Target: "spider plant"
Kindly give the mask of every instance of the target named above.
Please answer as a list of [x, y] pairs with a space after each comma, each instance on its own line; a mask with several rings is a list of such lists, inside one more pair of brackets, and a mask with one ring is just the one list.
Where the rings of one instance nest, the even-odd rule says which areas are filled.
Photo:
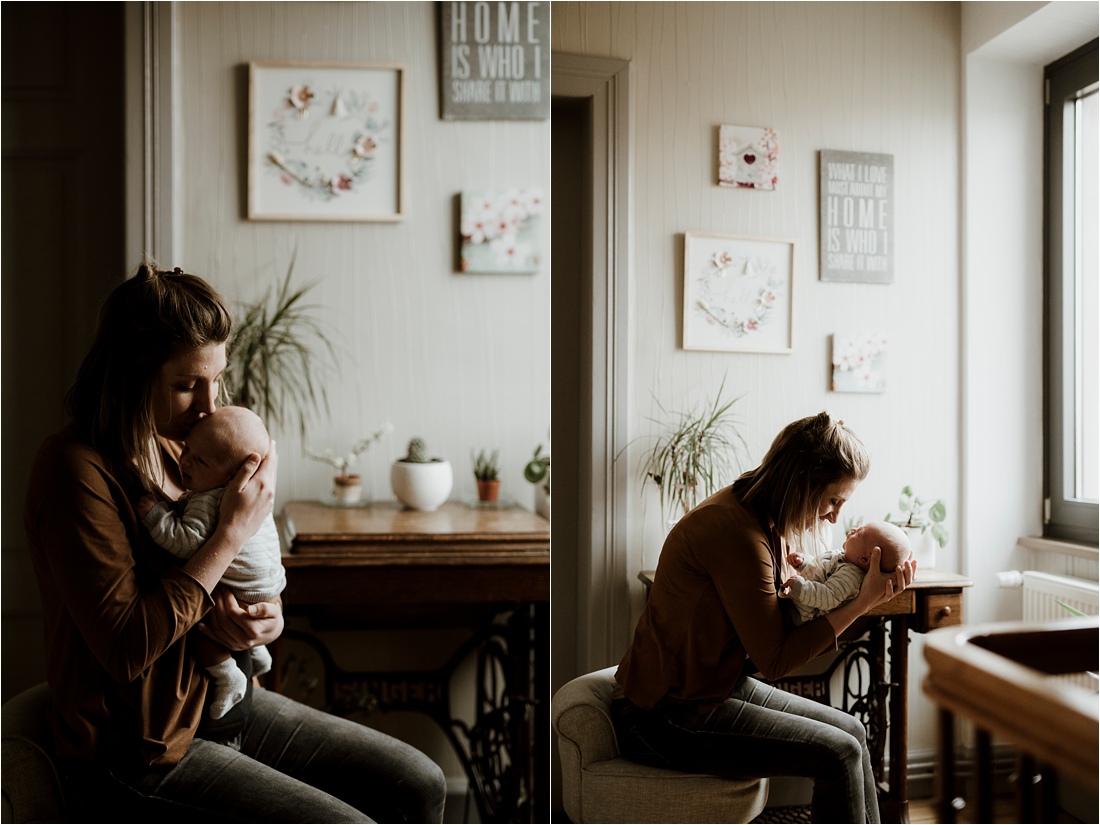
[[236, 325], [230, 346], [226, 376], [231, 402], [251, 408], [271, 427], [283, 429], [289, 424], [297, 424], [300, 433], [304, 438], [307, 418], [322, 409], [328, 412], [328, 402], [321, 376], [337, 368], [335, 348], [316, 314], [318, 306], [305, 303], [303, 299], [315, 283], [291, 289], [294, 261], [292, 257], [286, 276], [273, 296], [270, 288], [258, 302], [245, 305], [243, 316]]
[[739, 398], [723, 400], [724, 379], [714, 399], [688, 411], [671, 413], [658, 402], [662, 417], [649, 419], [663, 428], [653, 447], [645, 453], [639, 470], [643, 487], [651, 479], [658, 487], [662, 512], [671, 523], [722, 486], [733, 482], [741, 467], [741, 456], [748, 450], [733, 415], [733, 406]]

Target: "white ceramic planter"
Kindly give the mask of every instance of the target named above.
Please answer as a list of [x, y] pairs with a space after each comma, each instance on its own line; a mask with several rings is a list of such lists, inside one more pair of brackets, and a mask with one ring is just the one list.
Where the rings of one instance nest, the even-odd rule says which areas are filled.
[[548, 520], [550, 519], [550, 492], [545, 488], [543, 483], [538, 483], [535, 487], [534, 493], [535, 497], [534, 508], [536, 513]]
[[912, 557], [917, 563], [919, 569], [932, 569], [936, 568], [938, 544], [932, 536], [930, 530], [926, 530], [923, 534], [919, 528], [903, 527], [909, 538], [912, 552]]
[[448, 461], [434, 458], [431, 462], [417, 463], [397, 460], [391, 467], [391, 484], [395, 495], [400, 502], [409, 508], [422, 511], [434, 511], [447, 500], [453, 486], [453, 469]]

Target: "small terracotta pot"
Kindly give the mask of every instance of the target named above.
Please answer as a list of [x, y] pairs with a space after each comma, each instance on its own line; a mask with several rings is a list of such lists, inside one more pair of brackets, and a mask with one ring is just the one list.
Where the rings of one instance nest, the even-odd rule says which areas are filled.
[[499, 494], [500, 480], [493, 480], [489, 481], [477, 480], [477, 488], [479, 501], [489, 503], [497, 502]]

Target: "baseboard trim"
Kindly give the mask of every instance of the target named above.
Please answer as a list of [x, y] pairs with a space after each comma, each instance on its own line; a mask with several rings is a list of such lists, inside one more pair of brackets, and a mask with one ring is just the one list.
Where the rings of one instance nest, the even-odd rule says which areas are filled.
[[[909, 752], [907, 794], [909, 799], [933, 798], [936, 794], [935, 769], [936, 752], [931, 750]], [[1017, 750], [1011, 745], [996, 745], [992, 749], [994, 788], [996, 793], [1008, 792], [1012, 789], [1010, 779], [1017, 767]], [[966, 797], [973, 792], [971, 786], [976, 777], [977, 767], [976, 748], [961, 745], [955, 752], [957, 789]]]
[[460, 777], [446, 777], [446, 796], [444, 818], [444, 823], [480, 823], [477, 806], [473, 799], [468, 796], [469, 786], [468, 778]]
[[[909, 751], [906, 794], [908, 799], [930, 799], [936, 797], [935, 762], [937, 753], [933, 750]], [[809, 805], [812, 792], [812, 780], [784, 777], [771, 780], [768, 808]], [[1011, 791], [1010, 777], [1016, 769], [1016, 750], [1011, 746], [995, 746], [993, 752], [995, 793], [1007, 793]], [[975, 749], [971, 747], [960, 747], [956, 752], [957, 791], [967, 799], [974, 794], [973, 783], [975, 779], [977, 758]], [[887, 777], [889, 769], [887, 762]]]

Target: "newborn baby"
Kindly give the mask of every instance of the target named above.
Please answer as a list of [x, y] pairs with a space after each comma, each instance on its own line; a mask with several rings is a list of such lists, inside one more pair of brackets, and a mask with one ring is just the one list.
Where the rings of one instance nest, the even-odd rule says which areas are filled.
[[838, 607], [858, 594], [865, 574], [869, 567], [872, 548], [879, 547], [881, 551], [880, 566], [882, 572], [892, 573], [910, 557], [911, 551], [908, 537], [902, 529], [887, 522], [873, 522], [852, 529], [847, 535], [841, 550], [828, 551], [815, 559], [805, 560], [799, 553], [790, 553], [786, 560], [799, 572], [784, 583], [783, 592], [796, 607], [795, 624], [801, 625]]

